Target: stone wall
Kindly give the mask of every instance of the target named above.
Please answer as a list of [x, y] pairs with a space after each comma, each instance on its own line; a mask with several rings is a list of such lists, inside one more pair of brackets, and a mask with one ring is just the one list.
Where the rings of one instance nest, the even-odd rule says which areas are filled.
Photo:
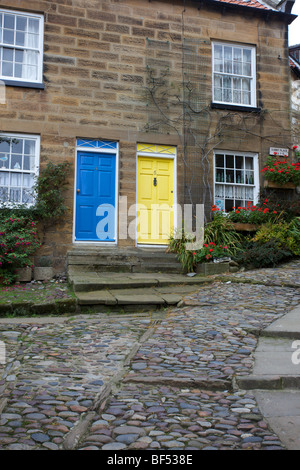
[[[45, 20], [44, 49], [44, 90], [13, 87], [6, 87], [6, 105], [0, 105], [0, 130], [10, 132], [41, 134], [41, 168], [47, 160], [75, 162], [76, 137], [119, 140], [120, 156], [119, 180], [120, 195], [127, 195], [129, 205], [136, 202], [136, 142], [171, 144], [178, 146], [178, 203], [184, 203], [183, 124], [180, 118], [182, 96], [182, 42], [187, 39], [200, 41], [205, 67], [202, 102], [208, 109], [203, 126], [198, 126], [198, 136], [203, 143], [208, 136], [216, 136], [206, 148], [209, 152], [216, 145], [223, 149], [257, 152], [262, 162], [270, 146], [290, 147], [290, 94], [287, 37], [287, 25], [283, 21], [253, 13], [244, 14], [232, 9], [200, 7], [194, 1], [183, 6], [183, 1], [113, 0], [3, 0], [0, 7], [43, 13]], [[211, 40], [218, 40], [255, 45], [257, 53], [257, 105], [262, 111], [250, 113], [216, 109], [211, 110]], [[169, 42], [168, 61], [173, 82], [167, 102], [169, 123], [176, 118], [176, 124], [166, 130], [164, 126], [151, 127], [149, 108], [149, 70], [146, 66], [149, 55], [149, 41]], [[44, 252], [54, 256], [56, 271], [63, 271], [66, 251], [72, 244], [74, 188], [74, 172], [66, 196], [69, 212], [67, 218], [47, 233]], [[222, 138], [218, 141], [217, 129], [222, 120]], [[209, 169], [209, 180], [212, 185], [212, 163]], [[121, 240], [122, 244], [135, 244], [132, 240]], [[173, 105], [178, 96], [180, 105]]]

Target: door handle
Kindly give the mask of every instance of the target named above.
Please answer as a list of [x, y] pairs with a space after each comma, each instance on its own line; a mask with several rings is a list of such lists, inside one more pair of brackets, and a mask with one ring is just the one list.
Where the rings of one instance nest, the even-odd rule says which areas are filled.
[[155, 176], [153, 182], [154, 186], [157, 186], [157, 179]]
[[77, 194], [81, 193], [80, 192], [80, 189], [77, 189]]

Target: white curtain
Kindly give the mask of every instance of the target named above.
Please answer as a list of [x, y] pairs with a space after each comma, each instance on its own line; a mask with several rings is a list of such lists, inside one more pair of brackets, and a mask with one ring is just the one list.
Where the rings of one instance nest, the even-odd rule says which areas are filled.
[[28, 48], [25, 52], [24, 57], [24, 73], [23, 78], [34, 81], [37, 80], [38, 66], [38, 49], [39, 35], [38, 37], [39, 29], [39, 21], [36, 19], [28, 19], [27, 23], [26, 46]]

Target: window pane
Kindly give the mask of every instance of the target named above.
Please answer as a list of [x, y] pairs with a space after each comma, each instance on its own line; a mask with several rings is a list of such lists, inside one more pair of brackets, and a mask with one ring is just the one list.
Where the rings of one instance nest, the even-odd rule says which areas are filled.
[[232, 81], [231, 77], [224, 77], [223, 82], [224, 86], [223, 93], [223, 98], [225, 102], [232, 102]]
[[25, 46], [25, 33], [20, 32], [16, 32], [16, 45], [19, 46]]
[[13, 30], [9, 30], [5, 29], [3, 32], [3, 42], [4, 44], [8, 44], [13, 45], [14, 43], [14, 32]]
[[33, 175], [31, 174], [23, 174], [23, 186], [27, 188], [32, 188], [33, 184]]
[[33, 203], [33, 200], [32, 191], [27, 189], [23, 189], [22, 192], [22, 202], [25, 204], [29, 204]]
[[234, 59], [233, 57], [234, 62], [234, 66], [233, 73], [236, 74], [240, 75], [243, 73], [242, 54], [242, 50], [238, 48], [234, 48]]
[[23, 168], [25, 170], [30, 171], [34, 170], [35, 159], [34, 156], [32, 156], [24, 155], [24, 159]]
[[22, 169], [22, 155], [12, 155], [11, 158], [11, 169]]
[[11, 188], [10, 191], [10, 198], [9, 198], [11, 202], [21, 202], [21, 190], [16, 188]]
[[226, 47], [225, 45], [224, 50], [224, 72], [227, 73], [233, 73], [232, 62], [232, 48], [230, 47]]
[[11, 186], [20, 187], [21, 185], [22, 177], [22, 173], [15, 173], [11, 172], [10, 175], [10, 184]]
[[3, 62], [2, 67], [2, 74], [5, 76], [12, 77], [13, 75], [13, 63], [7, 62]]
[[34, 18], [29, 18], [28, 23], [28, 32], [38, 34], [39, 32], [39, 20], [38, 20]]
[[9, 173], [7, 172], [0, 171], [0, 186], [8, 186], [9, 178]]
[[8, 188], [2, 187], [0, 185], [0, 201], [3, 202], [8, 201]]
[[14, 139], [14, 141], [12, 143], [12, 148], [11, 152], [14, 153], [22, 153], [23, 151], [23, 139]]
[[216, 167], [219, 167], [224, 168], [224, 155], [216, 155]]
[[23, 63], [24, 57], [24, 51], [22, 50], [15, 50], [15, 61], [19, 63]]
[[21, 31], [25, 32], [27, 28], [27, 18], [26, 18], [22, 16], [17, 16], [16, 21], [16, 29], [17, 31]]
[[[0, 153], [5, 152], [5, 153], [9, 153], [10, 149], [10, 140], [6, 141], [8, 140], [2, 140], [4, 141], [0, 142]], [[3, 136], [2, 137], [3, 139]]]
[[253, 170], [253, 158], [251, 157], [245, 157], [245, 163], [246, 169], [250, 169]]
[[5, 14], [4, 17], [4, 28], [10, 29], [14, 29], [15, 25], [15, 15], [7, 14]]
[[37, 49], [39, 44], [38, 37], [37, 35], [33, 34], [27, 34], [26, 39], [26, 47], [32, 48], [36, 48]]
[[23, 68], [24, 67], [20, 64], [15, 64], [14, 72], [14, 76], [18, 78], [22, 78]]
[[234, 156], [232, 155], [226, 155], [226, 168], [234, 168]]
[[7, 61], [11, 61], [12, 63], [13, 59], [14, 53], [13, 49], [5, 48], [3, 48], [3, 60]]
[[31, 140], [25, 140], [24, 143], [24, 154], [30, 155], [34, 155], [35, 153], [35, 141]]

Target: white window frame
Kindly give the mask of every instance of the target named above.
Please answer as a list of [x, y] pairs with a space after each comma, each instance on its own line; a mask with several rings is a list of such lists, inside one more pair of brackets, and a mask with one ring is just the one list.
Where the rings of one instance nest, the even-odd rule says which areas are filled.
[[[17, 169], [12, 169], [10, 168], [1, 170], [1, 160], [0, 163], [0, 171], [4, 171], [10, 174], [13, 173], [32, 174], [34, 179], [39, 175], [40, 155], [40, 135], [24, 134], [4, 133], [0, 133], [0, 137], [4, 137], [19, 140], [17, 139], [31, 140], [35, 140], [35, 153], [34, 158], [35, 156], [34, 168], [29, 170]], [[37, 195], [33, 194], [33, 199], [31, 203], [14, 202], [9, 200], [5, 202], [0, 200], [0, 205], [7, 207], [12, 207], [14, 204], [21, 205], [24, 207], [30, 207], [34, 205], [36, 201], [36, 196]], [[21, 191], [23, 188], [23, 186], [20, 186]], [[25, 155], [22, 153], [22, 157]], [[10, 185], [7, 187], [10, 188]], [[11, 148], [10, 153], [11, 155]]]
[[[8, 10], [0, 8], [0, 14], [9, 14], [17, 16], [23, 16], [27, 18], [34, 18], [39, 20], [39, 40], [37, 49], [33, 48], [31, 49], [38, 52], [38, 57], [37, 78], [36, 80], [24, 78], [24, 77], [7, 76], [2, 74], [2, 70], [0, 70], [0, 79], [4, 81], [25, 83], [41, 84], [43, 77], [43, 58], [44, 36], [44, 16], [41, 14], [37, 14], [26, 12], [19, 11], [15, 10]], [[2, 63], [3, 48], [6, 48], [14, 50], [30, 50], [30, 47], [7, 44], [3, 44], [3, 38], [0, 31], [0, 51], [1, 55], [0, 58]], [[14, 34], [16, 33], [16, 29], [14, 29]], [[15, 60], [11, 63], [15, 64]]]
[[[212, 41], [212, 89], [213, 103], [227, 105], [247, 107], [256, 107], [256, 47], [237, 43], [230, 43], [219, 41]], [[248, 50], [251, 52], [251, 76], [239, 74], [215, 71], [215, 46], [228, 46], [234, 48], [238, 48]], [[232, 95], [232, 101], [217, 100], [215, 96], [215, 75], [221, 75], [226, 77], [250, 79], [250, 104], [239, 103], [233, 101], [233, 92]], [[224, 58], [224, 51], [223, 53], [223, 60]]]
[[[257, 205], [259, 198], [259, 167], [258, 154], [251, 153], [247, 152], [243, 152], [222, 150], [215, 150], [213, 158], [214, 158], [213, 162], [214, 170], [213, 174], [214, 180], [213, 186], [214, 194], [214, 203], [218, 208], [217, 199], [222, 199], [222, 197], [216, 195], [216, 185], [224, 186], [224, 192], [226, 191], [226, 187], [233, 187], [235, 192], [235, 187], [248, 188], [253, 188], [253, 205]], [[233, 182], [217, 181], [216, 160], [216, 155], [220, 155], [223, 154], [225, 159], [226, 155], [234, 156], [238, 156], [249, 157], [253, 159], [253, 169], [254, 183], [252, 184], [241, 183]], [[245, 207], [247, 207], [247, 203], [250, 198], [244, 198]], [[225, 212], [225, 196], [224, 194], [224, 211], [220, 208], [218, 209]], [[226, 167], [225, 160], [224, 161], [224, 171]], [[237, 200], [234, 193], [233, 199]], [[244, 171], [246, 171], [245, 164], [244, 166]], [[234, 168], [229, 168], [236, 170], [235, 165]], [[234, 201], [233, 208], [235, 205]]]

